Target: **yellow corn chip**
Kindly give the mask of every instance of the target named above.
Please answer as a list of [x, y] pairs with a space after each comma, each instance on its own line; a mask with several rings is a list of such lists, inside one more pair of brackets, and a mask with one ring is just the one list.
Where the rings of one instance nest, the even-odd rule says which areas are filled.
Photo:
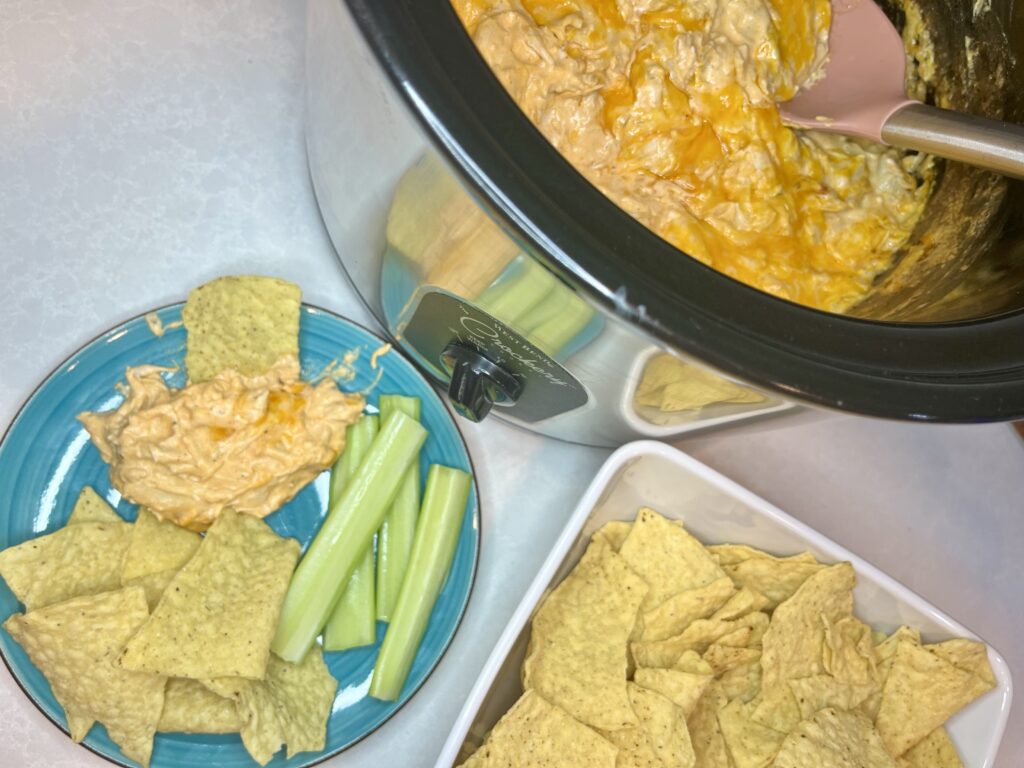
[[821, 710], [812, 717], [803, 721], [785, 739], [774, 762], [775, 768], [896, 768], [896, 763], [886, 751], [878, 735], [867, 718], [856, 712], [844, 712], [829, 708]]
[[634, 398], [636, 405], [655, 408], [663, 412], [675, 412], [698, 409], [716, 403], [756, 403], [764, 401], [764, 396], [751, 390], [744, 388], [705, 370], [685, 363], [667, 354], [659, 354], [651, 359], [645, 367]]
[[680, 633], [695, 620], [707, 618], [728, 600], [736, 591], [731, 580], [725, 575], [703, 586], [681, 592], [666, 599], [659, 605], [643, 614], [641, 639], [647, 641], [661, 640]]
[[640, 604], [647, 590], [643, 580], [631, 571], [625, 561], [602, 542], [594, 542], [576, 567], [545, 600], [534, 617], [527, 657], [523, 669], [524, 688], [536, 690], [543, 698], [561, 708], [583, 723], [607, 731], [619, 730], [637, 723], [626, 692], [626, 646]]
[[732, 768], [729, 757], [718, 722], [718, 713], [728, 704], [728, 698], [716, 682], [712, 682], [698, 702], [693, 714], [687, 719], [687, 723], [696, 760], [695, 764], [696, 768]]
[[614, 551], [618, 552], [629, 533], [632, 527], [632, 523], [621, 521], [610, 521], [597, 530], [594, 535], [594, 539], [603, 539]]
[[989, 663], [987, 647], [983, 643], [963, 638], [957, 638], [925, 646], [925, 648], [958, 668], [972, 673], [978, 676], [991, 686], [995, 687], [996, 679]]
[[528, 690], [494, 727], [485, 742], [466, 764], [481, 768], [556, 768], [615, 768], [617, 748], [596, 732], [576, 720], [560, 708], [549, 703], [536, 692]]
[[684, 717], [690, 717], [697, 703], [714, 678], [709, 674], [696, 674], [677, 670], [640, 668], [635, 671], [634, 680], [635, 684], [646, 689], [657, 692], [675, 704], [682, 712]]
[[643, 641], [631, 644], [631, 651], [638, 666], [664, 668], [670, 668], [684, 651], [691, 650], [702, 653], [713, 643], [743, 628], [758, 629], [768, 626], [768, 616], [763, 613], [752, 613], [733, 621], [719, 621], [704, 619], [694, 621], [679, 635], [664, 640], [649, 642]]
[[212, 692], [200, 682], [185, 678], [172, 678], [167, 681], [163, 708], [157, 727], [158, 732], [204, 733], [213, 734], [239, 732], [245, 724], [245, 720], [239, 713], [235, 701]]
[[255, 375], [267, 371], [277, 359], [285, 355], [298, 355], [298, 340], [301, 292], [297, 285], [275, 278], [255, 276], [222, 277], [193, 289], [181, 314], [188, 336], [185, 361], [190, 381], [194, 383], [208, 380], [230, 367], [245, 375]]
[[72, 709], [65, 708], [65, 713], [69, 734], [74, 742], [80, 742], [85, 738], [95, 721], [92, 717], [78, 712]]
[[118, 589], [121, 585], [120, 580], [121, 563], [127, 546], [129, 526], [122, 521], [114, 523], [80, 522], [60, 529], [53, 533], [33, 539], [0, 552], [0, 572], [15, 595], [30, 611], [79, 596], [96, 594]]
[[129, 758], [148, 766], [152, 741], [163, 704], [165, 680], [158, 676], [119, 669], [111, 662], [125, 642], [147, 618], [148, 612], [142, 588], [131, 587], [116, 591], [80, 597], [10, 617], [3, 626], [24, 649], [49, 682], [56, 698], [67, 711], [75, 713], [69, 720], [75, 725], [75, 735], [84, 736], [82, 729], [89, 719], [104, 723], [110, 737]]
[[68, 521], [69, 525], [83, 522], [120, 523], [124, 522], [120, 516], [99, 496], [93, 488], [86, 486], [80, 492]]
[[819, 710], [831, 707], [843, 710], [850, 710], [856, 708], [878, 689], [877, 684], [873, 682], [862, 685], [856, 685], [840, 681], [830, 675], [822, 674], [799, 679], [788, 680], [788, 684], [797, 702], [802, 719], [807, 719]]
[[874, 688], [878, 685], [878, 663], [870, 628], [865, 624], [851, 615], [834, 621], [825, 616], [821, 616], [825, 631], [825, 638], [822, 661], [824, 670], [840, 681], [854, 686]]
[[905, 641], [900, 643], [884, 685], [876, 726], [886, 747], [892, 755], [899, 756], [922, 740], [964, 706], [993, 687], [990, 683], [973, 673], [958, 668], [926, 648]]
[[744, 587], [734, 593], [725, 604], [712, 614], [711, 618], [721, 620], [733, 620], [750, 613], [764, 611], [771, 605], [771, 601], [761, 593], [747, 587]]
[[682, 653], [672, 666], [671, 669], [687, 672], [694, 674], [714, 674], [711, 665], [704, 661], [696, 651], [689, 650]]
[[760, 661], [761, 651], [755, 648], [735, 647], [719, 643], [710, 645], [702, 657], [712, 668], [716, 677], [728, 671], [741, 666], [745, 666]]
[[748, 661], [723, 672], [718, 679], [722, 689], [729, 699], [741, 699], [744, 703], [749, 702], [757, 696], [761, 689], [761, 681], [762, 673], [760, 661], [760, 651], [755, 659], [751, 653]]
[[[655, 751], [645, 730], [637, 726], [615, 731], [602, 731], [601, 735], [618, 748], [615, 764], [616, 768], [666, 768]], [[558, 765], [557, 761], [552, 766]]]
[[121, 654], [120, 663], [124, 668], [156, 673], [171, 677], [207, 678], [236, 676], [258, 679], [263, 678], [282, 602], [299, 554], [298, 541], [278, 537], [261, 519], [225, 510], [210, 528], [194, 556], [174, 577], [148, 622], [132, 637]]
[[823, 615], [831, 621], [836, 621], [852, 614], [852, 591], [855, 581], [854, 571], [850, 563], [840, 563], [817, 571], [801, 585], [793, 596], [778, 606], [773, 613], [771, 623], [762, 641], [763, 650], [762, 663], [765, 687], [783, 684], [790, 679], [806, 677], [824, 672], [822, 657], [825, 631], [821, 619]]
[[898, 759], [897, 762], [900, 768], [964, 768], [957, 751], [944, 727], [937, 729]]
[[674, 524], [653, 510], [645, 508], [639, 511], [636, 520], [619, 553], [634, 572], [644, 579], [650, 588], [642, 607], [646, 613], [675, 594], [707, 585], [725, 575], [701, 544], [680, 526]]
[[766, 610], [773, 608], [791, 597], [808, 578], [826, 566], [798, 558], [758, 557], [723, 566], [725, 572], [739, 588], [745, 587], [760, 593], [769, 601]]
[[736, 768], [763, 768], [770, 765], [785, 738], [785, 734], [752, 721], [748, 714], [748, 706], [737, 700], [733, 700], [718, 713], [718, 720], [724, 742], [731, 758]]
[[748, 710], [749, 717], [754, 722], [785, 734], [790, 732], [802, 719], [798, 703], [790, 687], [786, 684], [775, 684], [771, 685], [763, 684], [761, 689], [756, 696], [750, 703]]
[[138, 584], [144, 587], [150, 607], [154, 609], [164, 590], [182, 566], [191, 559], [202, 540], [198, 533], [182, 528], [169, 521], [161, 521], [151, 512], [142, 507], [132, 528], [129, 543], [121, 573], [122, 584]]
[[918, 630], [905, 626], [901, 626], [889, 636], [884, 638], [876, 645], [875, 650], [877, 661], [877, 679], [878, 689], [870, 695], [858, 707], [872, 722], [876, 720], [881, 702], [882, 690], [900, 643], [906, 641], [916, 645], [920, 645], [920, 634]]
[[678, 768], [693, 768], [696, 760], [684, 716], [680, 709], [671, 701], [659, 693], [647, 689], [633, 683], [628, 683], [629, 699], [639, 720], [641, 729], [646, 732], [654, 752], [665, 766], [672, 766]]
[[261, 765], [265, 765], [283, 745], [287, 745], [287, 759], [299, 752], [323, 750], [325, 744], [326, 728], [338, 684], [326, 667], [319, 644], [314, 644], [300, 664], [287, 663], [271, 653], [267, 667], [265, 680], [241, 680], [238, 701], [238, 710], [246, 722], [241, 731], [242, 741], [250, 755]]

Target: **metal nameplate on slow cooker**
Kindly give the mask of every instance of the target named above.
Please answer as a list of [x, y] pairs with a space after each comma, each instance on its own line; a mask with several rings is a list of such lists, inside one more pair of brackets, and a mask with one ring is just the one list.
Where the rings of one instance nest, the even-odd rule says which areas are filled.
[[582, 407], [589, 400], [586, 390], [564, 367], [500, 321], [470, 304], [449, 294], [434, 290], [425, 292], [408, 322], [403, 324], [402, 338], [434, 368], [442, 368], [442, 352], [453, 341], [472, 347], [516, 377], [523, 385], [522, 393], [515, 403], [501, 407], [501, 413], [525, 422], [536, 422]]

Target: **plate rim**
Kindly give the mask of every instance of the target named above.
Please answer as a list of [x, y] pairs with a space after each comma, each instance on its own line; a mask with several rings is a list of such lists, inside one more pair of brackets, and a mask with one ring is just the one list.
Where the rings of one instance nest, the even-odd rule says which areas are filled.
[[[409, 704], [432, 677], [446, 656], [463, 622], [475, 589], [483, 538], [482, 503], [475, 464], [464, 435], [456, 419], [435, 386], [423, 373], [418, 366], [387, 338], [363, 324], [320, 305], [301, 301], [300, 312], [310, 310], [359, 329], [390, 347], [408, 365], [410, 370], [438, 400], [446, 413], [466, 455], [470, 470], [475, 503], [469, 512], [473, 515], [477, 534], [466, 597], [459, 609], [453, 628], [442, 644], [439, 654], [428, 672], [403, 701], [381, 721], [368, 731], [340, 748], [318, 755], [309, 762], [301, 764], [302, 768], [314, 768], [354, 747], [381, 729]], [[26, 411], [44, 387], [53, 379], [86, 348], [138, 321], [145, 322], [147, 317], [168, 310], [185, 307], [185, 302], [179, 299], [133, 315], [90, 337], [52, 367], [35, 385], [21, 403], [0, 435], [0, 450], [4, 446]], [[71, 738], [69, 730], [46, 711], [37, 698], [25, 686], [0, 645], [0, 657], [8, 673], [25, 697], [45, 719], [66, 737]], [[71, 742], [111, 764], [125, 768], [136, 768], [133, 762], [105, 754], [86, 742], [85, 738], [79, 742]], [[163, 335], [153, 334], [159, 340]]]

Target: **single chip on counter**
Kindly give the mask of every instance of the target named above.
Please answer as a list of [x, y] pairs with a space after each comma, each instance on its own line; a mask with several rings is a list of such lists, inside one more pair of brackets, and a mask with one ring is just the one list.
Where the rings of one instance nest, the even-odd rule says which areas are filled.
[[233, 699], [220, 696], [198, 681], [186, 678], [171, 678], [167, 680], [163, 708], [157, 726], [158, 732], [204, 733], [209, 734], [238, 733], [246, 723]]
[[85, 521], [66, 526], [54, 532], [0, 551], [0, 573], [17, 598], [31, 611], [78, 596], [91, 595], [118, 589], [121, 585], [120, 574], [122, 559], [128, 545], [130, 528], [126, 522], [106, 523]]
[[271, 277], [255, 276], [230, 276], [216, 279], [192, 290], [181, 314], [189, 337], [185, 360], [190, 382], [205, 382], [228, 368], [249, 376], [265, 373], [282, 355], [298, 356], [298, 340], [301, 298], [300, 288], [292, 283]]
[[602, 541], [594, 541], [579, 564], [548, 597], [535, 615], [523, 675], [525, 689], [535, 689], [543, 697], [585, 724], [608, 731], [636, 725], [636, 717], [626, 692], [626, 645], [634, 624], [638, 609], [648, 590], [644, 581], [631, 570], [624, 560]]
[[615, 768], [617, 748], [596, 732], [546, 700], [537, 691], [527, 690], [523, 695], [495, 726], [484, 743], [463, 765], [467, 768], [593, 768]]
[[124, 522], [122, 518], [100, 497], [92, 487], [86, 486], [80, 492], [68, 521], [68, 525], [84, 522], [94, 522], [111, 524]]
[[148, 610], [143, 590], [137, 586], [120, 590], [75, 598], [23, 614], [14, 614], [3, 626], [25, 650], [35, 665], [46, 677], [58, 701], [67, 713], [73, 737], [81, 741], [93, 720], [103, 723], [111, 738], [129, 758], [148, 766], [157, 725], [163, 708], [165, 679], [161, 676], [124, 670], [112, 663], [127, 639], [147, 620]]
[[298, 558], [299, 544], [293, 539], [281, 538], [261, 520], [226, 509], [211, 527], [193, 557], [172, 579], [151, 617], [129, 641], [120, 656], [121, 667], [173, 677], [203, 678], [234, 677], [262, 679], [266, 672], [270, 646], [288, 584]]

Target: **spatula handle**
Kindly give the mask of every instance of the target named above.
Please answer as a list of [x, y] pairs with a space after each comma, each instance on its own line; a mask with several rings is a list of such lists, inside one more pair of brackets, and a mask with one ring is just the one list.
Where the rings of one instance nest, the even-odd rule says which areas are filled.
[[964, 114], [927, 105], [916, 103], [901, 108], [888, 118], [882, 128], [881, 137], [887, 144], [931, 153], [938, 156], [967, 163], [1017, 178], [1024, 178], [1024, 127], [1002, 121]]

